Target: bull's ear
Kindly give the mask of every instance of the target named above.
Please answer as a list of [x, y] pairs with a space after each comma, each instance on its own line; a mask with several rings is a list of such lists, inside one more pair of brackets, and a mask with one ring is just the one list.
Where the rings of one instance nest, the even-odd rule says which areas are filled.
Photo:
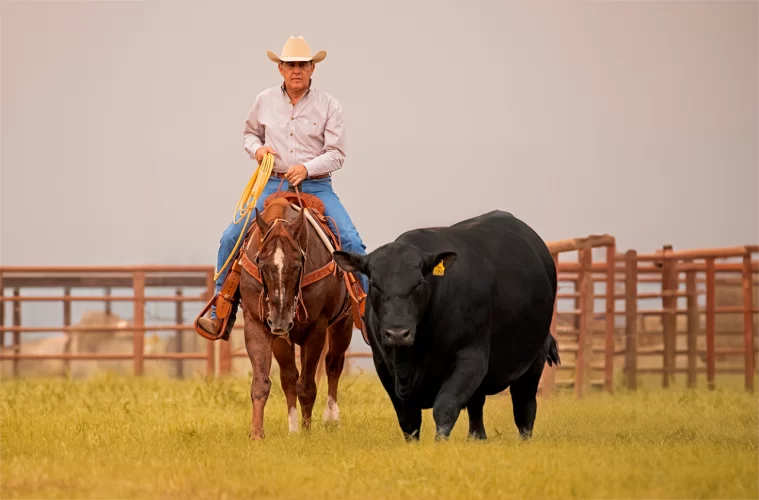
[[366, 272], [366, 256], [343, 251], [337, 250], [333, 252], [333, 257], [338, 266], [343, 270], [351, 273], [360, 272], [368, 275]]
[[443, 266], [442, 271], [443, 273], [456, 261], [457, 253], [448, 251], [450, 252], [443, 252], [435, 254], [429, 254], [425, 260], [423, 270], [423, 274], [427, 275], [430, 273], [442, 262]]

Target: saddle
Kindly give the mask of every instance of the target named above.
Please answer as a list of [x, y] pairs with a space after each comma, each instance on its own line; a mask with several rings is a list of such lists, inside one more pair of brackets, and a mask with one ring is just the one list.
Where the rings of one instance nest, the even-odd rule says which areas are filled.
[[[248, 258], [247, 253], [252, 237], [258, 231], [258, 227], [254, 222], [248, 229], [243, 242], [234, 259], [218, 295], [211, 299], [206, 307], [199, 315], [198, 319], [204, 315], [215, 302], [216, 308], [216, 317], [223, 321], [218, 338], [211, 338], [199, 327], [196, 318], [195, 327], [197, 333], [210, 340], [227, 339], [234, 323], [234, 317], [240, 297], [239, 286], [242, 267], [255, 279], [261, 283], [260, 274], [256, 265]], [[323, 243], [331, 253], [341, 249], [341, 239], [331, 231], [327, 222], [328, 218], [323, 215], [325, 205], [317, 196], [302, 192], [286, 191], [278, 191], [267, 197], [264, 203], [264, 210], [270, 207], [272, 202], [279, 198], [285, 198], [295, 210], [307, 209], [306, 219], [320, 237]], [[354, 326], [361, 331], [365, 342], [370, 345], [363, 328], [361, 318], [364, 313], [366, 294], [360, 284], [352, 274], [345, 272], [337, 266], [333, 258], [326, 265], [304, 276], [301, 283], [302, 288], [312, 284], [332, 274], [342, 275], [349, 295], [344, 308], [329, 324], [334, 323], [351, 312]]]

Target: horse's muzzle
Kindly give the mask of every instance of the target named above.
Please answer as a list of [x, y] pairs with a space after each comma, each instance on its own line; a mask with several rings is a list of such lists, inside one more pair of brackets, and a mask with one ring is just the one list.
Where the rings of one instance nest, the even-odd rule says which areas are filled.
[[291, 320], [287, 321], [272, 321], [271, 318], [267, 318], [267, 323], [272, 334], [276, 336], [281, 336], [285, 335], [291, 331], [295, 323]]

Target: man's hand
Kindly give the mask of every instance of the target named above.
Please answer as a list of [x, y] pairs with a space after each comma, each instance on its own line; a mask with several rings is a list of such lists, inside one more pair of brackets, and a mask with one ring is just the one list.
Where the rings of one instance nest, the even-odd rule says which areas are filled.
[[267, 146], [265, 146], [258, 148], [255, 152], [254, 158], [260, 165], [262, 162], [264, 157], [267, 152], [273, 154], [271, 155], [276, 155], [276, 153], [272, 148]]
[[285, 179], [295, 187], [308, 177], [308, 172], [305, 166], [301, 164], [292, 166], [285, 175]]

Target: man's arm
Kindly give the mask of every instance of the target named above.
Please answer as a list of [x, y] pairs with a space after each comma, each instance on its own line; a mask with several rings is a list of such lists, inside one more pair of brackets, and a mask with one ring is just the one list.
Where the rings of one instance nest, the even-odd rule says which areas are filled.
[[244, 147], [251, 157], [254, 157], [257, 149], [263, 146], [265, 138], [264, 130], [263, 126], [259, 123], [258, 119], [261, 101], [261, 94], [257, 95], [257, 96], [245, 122], [244, 131]]
[[327, 119], [324, 133], [325, 135], [325, 141], [324, 146], [320, 155], [304, 164], [309, 176], [313, 176], [328, 173], [341, 168], [345, 159], [344, 134], [344, 124], [342, 111], [342, 107], [337, 101], [333, 100]]

